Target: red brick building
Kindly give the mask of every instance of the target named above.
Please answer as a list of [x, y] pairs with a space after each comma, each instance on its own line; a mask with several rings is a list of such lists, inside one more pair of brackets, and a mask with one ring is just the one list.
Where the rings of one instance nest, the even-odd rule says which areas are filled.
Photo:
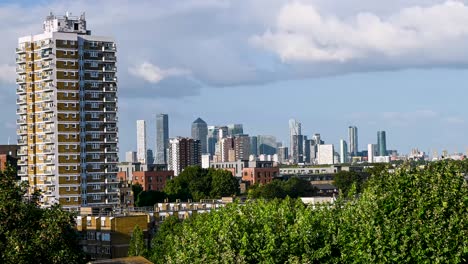
[[133, 172], [133, 184], [140, 184], [143, 188], [144, 191], [154, 190], [158, 191], [162, 191], [165, 186], [167, 181], [168, 181], [174, 177], [174, 171], [170, 170], [168, 171], [137, 171]]
[[265, 184], [270, 183], [273, 179], [279, 175], [279, 167], [260, 168], [256, 168], [255, 167], [251, 168], [244, 168], [242, 172], [242, 181], [244, 181], [248, 182], [252, 185], [257, 183], [261, 184]]

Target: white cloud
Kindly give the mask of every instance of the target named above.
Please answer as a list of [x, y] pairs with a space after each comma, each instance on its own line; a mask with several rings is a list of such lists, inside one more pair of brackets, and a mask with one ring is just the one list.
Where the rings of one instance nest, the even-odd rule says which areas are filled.
[[162, 69], [159, 67], [148, 62], [144, 62], [139, 65], [131, 67], [129, 69], [130, 74], [134, 75], [134, 76], [142, 78], [148, 82], [153, 83], [158, 83], [163, 80], [170, 77], [182, 76], [190, 74], [190, 71], [184, 70], [185, 69], [174, 68]]
[[15, 83], [16, 78], [15, 67], [10, 65], [5, 64], [1, 64], [0, 67], [0, 82], [11, 83]]
[[365, 61], [369, 64], [378, 64], [419, 65], [423, 64], [442, 65], [468, 62], [468, 57], [466, 47], [468, 43], [468, 6], [458, 1], [449, 1], [424, 7], [418, 6], [402, 8], [397, 12], [385, 16], [367, 12], [361, 12], [349, 17], [338, 17], [332, 14], [321, 13], [317, 7], [312, 4], [301, 1], [296, 1], [285, 4], [279, 12], [273, 30], [267, 30], [263, 34], [251, 36], [250, 41], [254, 45], [275, 53], [285, 62], [306, 62], [317, 63], [324, 62], [343, 63], [357, 61]]

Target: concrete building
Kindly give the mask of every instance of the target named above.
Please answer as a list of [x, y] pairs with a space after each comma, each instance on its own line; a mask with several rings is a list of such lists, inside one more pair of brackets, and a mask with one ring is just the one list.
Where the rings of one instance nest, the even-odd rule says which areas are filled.
[[348, 149], [347, 142], [345, 140], [341, 139], [340, 142], [340, 163], [347, 163], [349, 161], [348, 156]]
[[174, 171], [175, 176], [179, 175], [187, 166], [192, 166], [196, 165], [201, 166], [201, 144], [199, 140], [195, 140], [191, 138], [178, 137], [169, 140], [168, 163], [168, 169]]
[[198, 118], [192, 123], [191, 132], [191, 136], [194, 140], [198, 140], [200, 143], [201, 151], [202, 155], [208, 153], [207, 146], [207, 140], [208, 130], [207, 123], [200, 118]]
[[302, 135], [293, 135], [292, 138], [293, 142], [291, 146], [295, 149], [291, 149], [291, 156], [293, 163], [302, 163], [304, 162], [303, 158], [304, 154], [303, 152], [304, 148], [303, 144], [304, 142], [304, 136]]
[[375, 153], [376, 149], [375, 144], [368, 144], [368, 161], [369, 163], [373, 163], [374, 161]]
[[125, 155], [126, 159], [125, 160], [126, 162], [135, 163], [137, 162], [137, 153], [134, 151], [127, 151]]
[[154, 164], [155, 160], [154, 156], [153, 151], [152, 149], [147, 149], [147, 152], [146, 157], [147, 161], [146, 163], [150, 165], [153, 164]]
[[147, 171], [151, 169], [153, 167], [148, 167], [148, 164], [138, 163], [139, 162], [134, 163], [126, 162], [122, 162], [117, 165], [118, 168], [117, 177], [119, 181], [132, 182], [133, 180], [133, 173], [137, 171]]
[[236, 136], [234, 136], [234, 144], [235, 160], [248, 160], [248, 159], [250, 155], [250, 137], [247, 135], [239, 134]]
[[349, 126], [348, 130], [349, 138], [349, 151], [351, 156], [357, 156], [359, 151], [358, 148], [358, 128], [355, 126]]
[[378, 131], [377, 134], [377, 147], [378, 155], [381, 156], [385, 156], [387, 155], [386, 140], [386, 132], [384, 131]]
[[137, 171], [133, 173], [132, 183], [141, 185], [143, 187], [143, 191], [162, 191], [166, 185], [167, 181], [171, 180], [174, 176], [174, 171], [170, 170], [155, 170], [151, 171]]
[[318, 164], [321, 165], [330, 164], [334, 164], [334, 146], [331, 144], [320, 144], [322, 145], [318, 145]]
[[117, 106], [116, 45], [112, 38], [92, 35], [87, 26], [84, 14], [80, 16], [73, 16], [68, 13], [64, 16], [56, 16], [51, 13], [43, 23], [43, 33], [19, 38], [16, 54], [17, 89], [18, 141], [20, 148], [18, 155], [21, 160], [19, 174], [24, 179], [28, 180], [30, 193], [38, 190], [42, 192], [40, 202], [41, 206], [46, 207], [59, 203], [66, 209], [75, 210], [84, 205], [94, 206], [119, 203], [117, 186], [116, 177], [118, 158]]
[[238, 161], [230, 162], [214, 162], [210, 164], [210, 168], [227, 170], [231, 172], [233, 176], [240, 178], [242, 177], [242, 170], [245, 168], [249, 167], [249, 161], [247, 160], [236, 160]]
[[141, 163], [147, 163], [147, 152], [146, 131], [146, 122], [143, 120], [138, 120], [136, 121], [137, 127], [137, 161]]
[[168, 115], [166, 114], [157, 114], [156, 117], [156, 148], [155, 163], [158, 164], [167, 164], [167, 152], [169, 141], [169, 124]]
[[146, 213], [115, 213], [111, 211], [105, 211], [99, 212], [99, 208], [82, 207], [80, 214], [76, 218], [76, 229], [80, 235], [80, 244], [85, 254], [92, 260], [101, 259], [107, 259], [124, 257], [128, 256], [128, 252], [132, 231], [137, 224], [143, 231], [145, 238], [145, 244], [149, 245], [150, 240], [149, 235], [150, 219], [150, 215]]
[[288, 151], [288, 147], [283, 147], [285, 146], [278, 148], [278, 162], [282, 164], [287, 163], [288, 163], [289, 156]]
[[202, 164], [201, 167], [205, 169], [209, 168], [211, 163], [211, 155], [209, 154], [202, 154], [201, 159], [202, 159], [201, 164]]

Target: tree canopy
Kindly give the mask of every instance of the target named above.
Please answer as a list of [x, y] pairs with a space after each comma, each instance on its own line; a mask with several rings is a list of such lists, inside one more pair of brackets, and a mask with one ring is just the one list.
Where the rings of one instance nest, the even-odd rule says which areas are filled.
[[289, 198], [268, 200], [260, 199], [242, 204], [231, 204], [222, 209], [205, 214], [199, 214], [183, 222], [173, 221], [156, 233], [150, 256], [154, 263], [333, 263], [468, 263], [468, 188], [466, 177], [468, 161], [442, 161], [427, 165], [425, 169], [404, 166], [391, 173], [386, 170], [374, 170], [359, 196], [349, 196], [345, 199], [339, 199], [332, 205], [308, 207], [298, 200]]
[[263, 185], [259, 185], [257, 184], [250, 187], [248, 193], [249, 198], [255, 199], [258, 198], [270, 199], [279, 198], [285, 198], [288, 196], [292, 198], [304, 197], [308, 197], [316, 195], [316, 189], [310, 183], [310, 182], [296, 177], [292, 177], [286, 181], [278, 180], [274, 180], [270, 183]]
[[235, 195], [239, 192], [239, 187], [238, 180], [229, 172], [224, 170], [208, 169], [203, 169], [198, 166], [191, 166], [184, 169], [178, 176], [167, 182], [164, 191], [171, 200], [179, 199], [183, 200], [192, 199], [196, 201], [203, 199], [212, 199]]
[[79, 263], [84, 262], [84, 256], [78, 243], [78, 236], [74, 228], [74, 218], [73, 214], [64, 211], [58, 206], [46, 209], [42, 209], [37, 206], [38, 196], [33, 194], [29, 199], [25, 199], [25, 195], [27, 191], [27, 183], [17, 183], [15, 177], [15, 169], [11, 167], [7, 167], [6, 171], [0, 172], [0, 263]]
[[128, 255], [129, 256], [145, 256], [147, 252], [147, 247], [144, 240], [144, 236], [143, 232], [140, 227], [136, 225], [133, 230], [129, 246]]

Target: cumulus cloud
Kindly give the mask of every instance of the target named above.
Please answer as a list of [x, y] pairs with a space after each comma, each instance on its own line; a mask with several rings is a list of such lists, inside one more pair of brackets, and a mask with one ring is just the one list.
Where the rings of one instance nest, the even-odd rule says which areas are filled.
[[148, 62], [144, 62], [139, 65], [135, 66], [129, 68], [129, 72], [136, 77], [142, 78], [148, 82], [153, 83], [158, 83], [163, 80], [170, 77], [182, 76], [190, 74], [190, 71], [182, 69], [176, 68], [161, 69], [161, 68]]
[[380, 16], [371, 12], [362, 12], [346, 17], [339, 17], [332, 14], [323, 13], [313, 4], [296, 1], [285, 4], [279, 12], [273, 29], [267, 30], [263, 33], [252, 36], [249, 41], [256, 46], [272, 52], [280, 57], [283, 62], [332, 63], [358, 63], [366, 65], [379, 65], [384, 67], [425, 66], [432, 66], [451, 65], [468, 62], [468, 53], [466, 49], [468, 42], [468, 7], [463, 2], [455, 1], [449, 1], [424, 7], [420, 6], [406, 7], [386, 16]]

